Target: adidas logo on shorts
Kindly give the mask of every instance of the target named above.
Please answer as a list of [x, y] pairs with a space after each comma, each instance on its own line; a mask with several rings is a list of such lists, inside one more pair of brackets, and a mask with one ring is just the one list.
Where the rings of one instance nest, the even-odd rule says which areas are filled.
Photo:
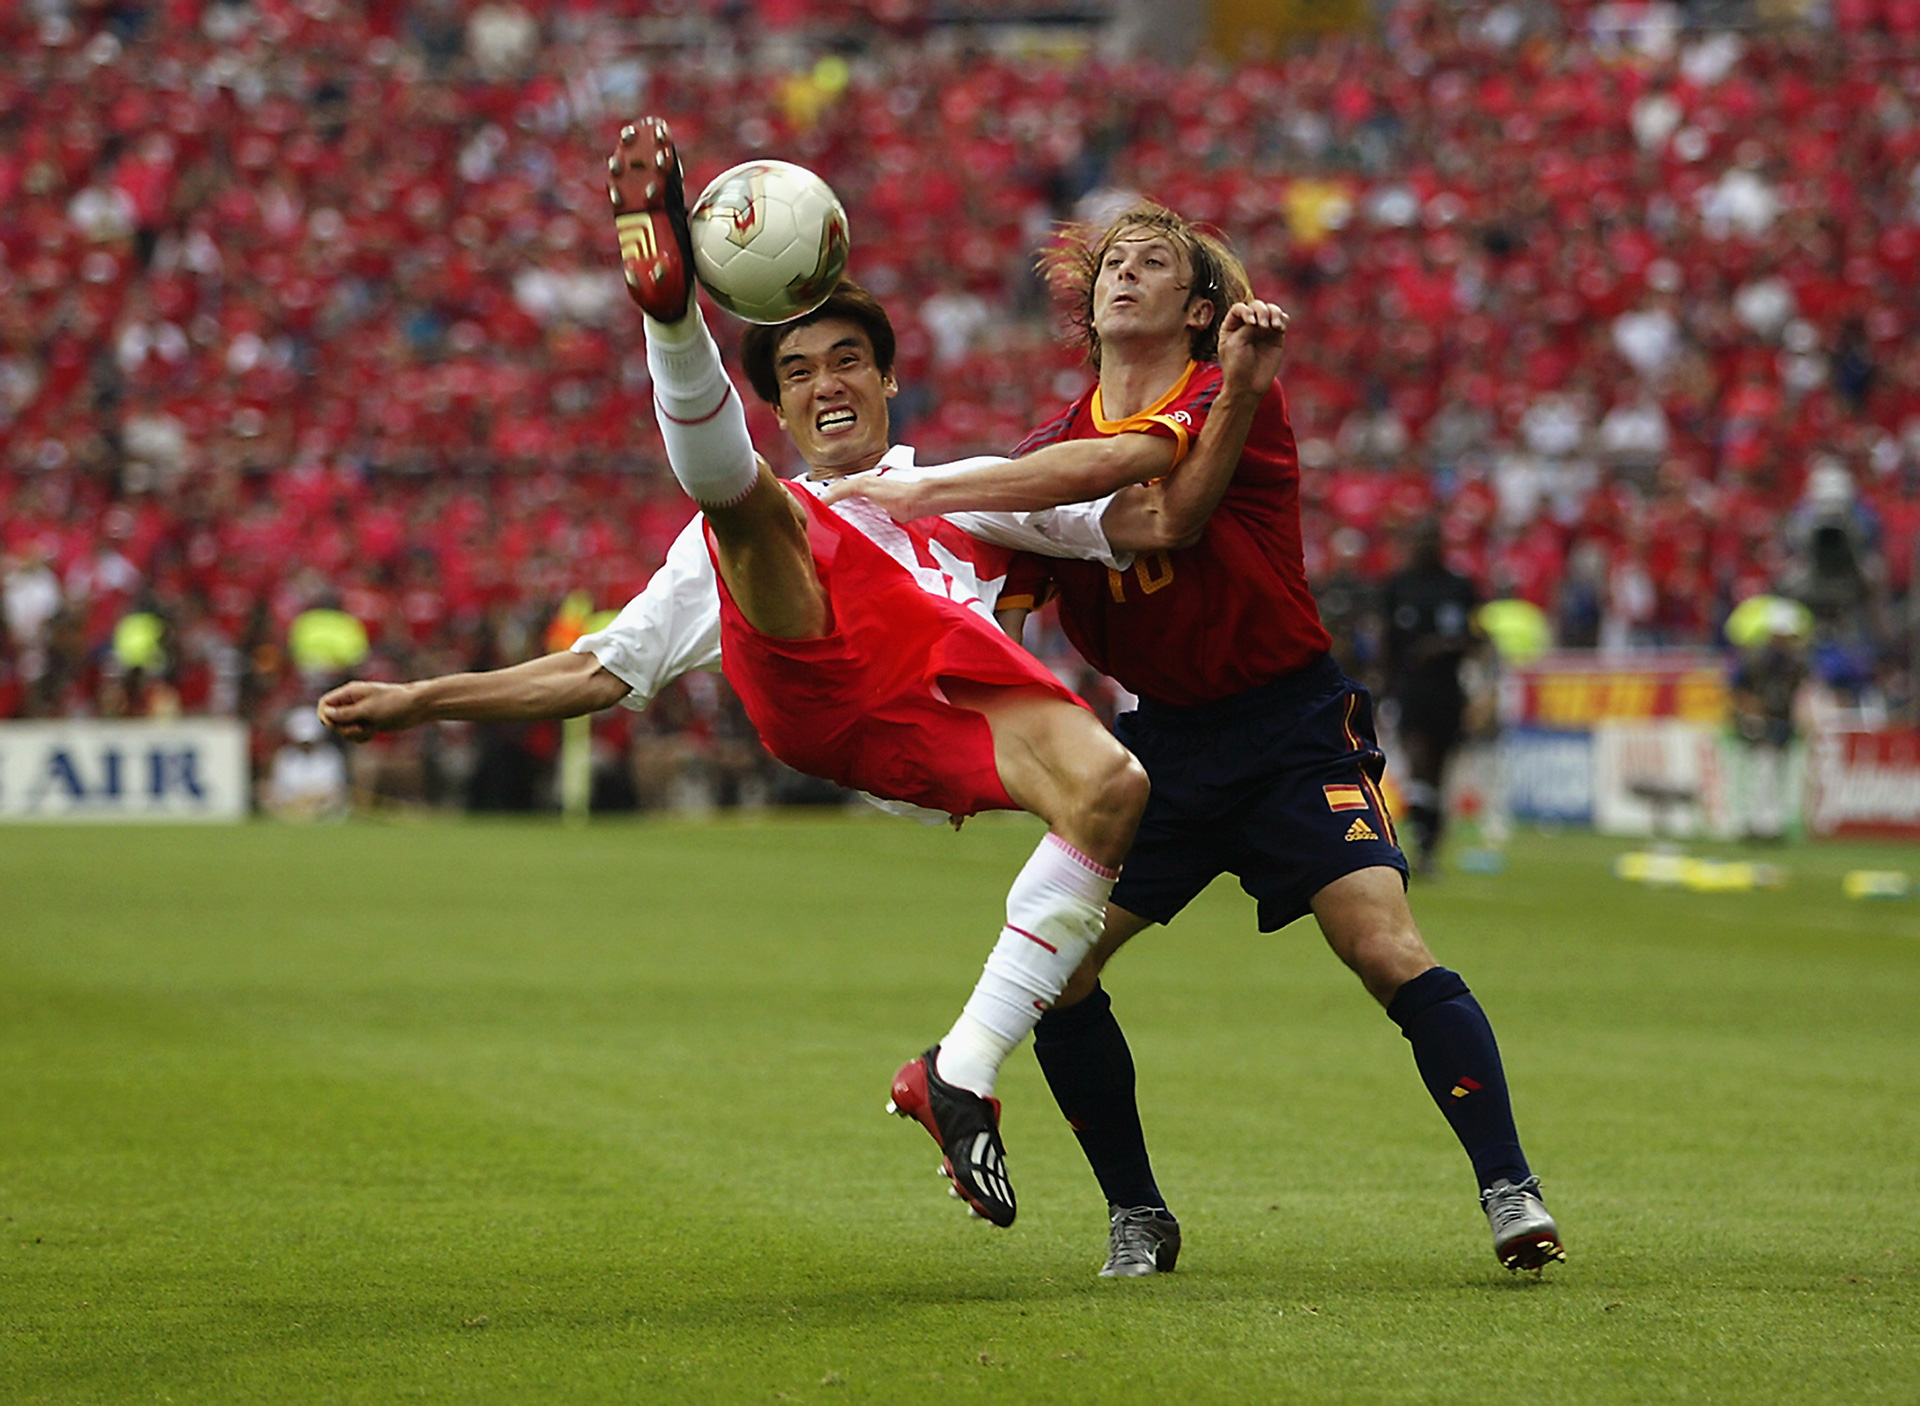
[[1348, 842], [1364, 840], [1377, 840], [1379, 836], [1364, 817], [1356, 817], [1346, 833], [1345, 838]]

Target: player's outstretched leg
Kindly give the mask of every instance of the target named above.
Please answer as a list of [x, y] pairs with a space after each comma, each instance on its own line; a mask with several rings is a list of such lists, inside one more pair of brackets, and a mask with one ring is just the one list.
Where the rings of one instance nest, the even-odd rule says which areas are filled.
[[[1008, 797], [1051, 827], [1008, 892], [1006, 924], [960, 1017], [935, 1049], [907, 1065], [896, 1079], [892, 1111], [919, 1118], [947, 1154], [957, 1188], [975, 1209], [997, 1224], [1011, 1223], [1013, 1200], [998, 1139], [998, 1108], [991, 1101], [1000, 1065], [1056, 1000], [1103, 931], [1108, 896], [1147, 799], [1147, 782], [1138, 763], [1087, 711], [1040, 689], [990, 687], [950, 678], [944, 688], [953, 704], [985, 714], [993, 733], [997, 772]], [[967, 1144], [991, 1157], [993, 1174], [1006, 1191], [1003, 1220], [977, 1187], [965, 1185], [966, 1158], [954, 1156], [956, 1129], [943, 1124], [934, 1092], [941, 1087], [970, 1094], [991, 1112], [992, 1129], [962, 1128]]]
[[679, 158], [665, 122], [649, 116], [622, 128], [619, 147], [609, 159], [609, 184], [624, 271], [630, 294], [644, 312], [649, 372], [653, 380], [656, 416], [675, 477], [703, 511], [741, 504], [760, 477], [740, 398], [693, 298], [692, 266]]
[[653, 383], [656, 415], [673, 474], [705, 516], [717, 543], [720, 572], [750, 626], [777, 639], [808, 638], [823, 634], [828, 620], [825, 596], [808, 548], [803, 514], [753, 450], [743, 406], [694, 299], [679, 159], [665, 122], [644, 118], [622, 130], [620, 146], [609, 160], [609, 181], [629, 291], [644, 311], [648, 364]]

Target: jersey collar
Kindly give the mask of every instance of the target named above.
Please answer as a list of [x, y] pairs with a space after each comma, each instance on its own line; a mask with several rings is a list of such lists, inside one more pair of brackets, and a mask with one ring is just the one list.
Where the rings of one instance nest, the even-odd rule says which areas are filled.
[[1161, 398], [1137, 414], [1125, 420], [1111, 421], [1104, 416], [1100, 389], [1097, 384], [1092, 393], [1089, 408], [1096, 430], [1103, 434], [1119, 433], [1130, 422], [1157, 416], [1184, 393], [1199, 364], [1190, 359], [1182, 373]]
[[[889, 448], [872, 469], [864, 472], [881, 472], [915, 467], [915, 450], [911, 446], [904, 444], [895, 444]], [[822, 476], [818, 477], [810, 470], [801, 476], [813, 482], [833, 481]]]

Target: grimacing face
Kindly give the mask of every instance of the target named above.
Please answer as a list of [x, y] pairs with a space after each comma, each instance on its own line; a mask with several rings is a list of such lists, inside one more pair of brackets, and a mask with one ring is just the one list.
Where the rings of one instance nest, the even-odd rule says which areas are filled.
[[859, 324], [845, 318], [827, 318], [798, 328], [780, 340], [773, 360], [779, 395], [777, 418], [816, 477], [836, 477], [870, 468], [888, 449], [889, 414], [887, 403], [899, 390], [893, 375], [879, 370], [869, 335]]
[[1206, 326], [1215, 313], [1211, 301], [1191, 299], [1193, 276], [1188, 256], [1170, 237], [1144, 227], [1121, 233], [1102, 256], [1093, 287], [1092, 323], [1102, 343], [1178, 336], [1184, 339], [1189, 329]]

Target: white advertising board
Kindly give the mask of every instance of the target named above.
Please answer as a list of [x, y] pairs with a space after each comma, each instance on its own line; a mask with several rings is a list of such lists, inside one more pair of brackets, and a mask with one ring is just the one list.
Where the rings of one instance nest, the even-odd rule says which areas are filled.
[[1605, 834], [1684, 838], [1727, 837], [1737, 832], [1728, 762], [1721, 745], [1721, 729], [1670, 719], [1604, 723], [1594, 728], [1594, 828]]
[[249, 774], [246, 727], [233, 719], [194, 718], [174, 720], [45, 720], [0, 722], [0, 820], [115, 821], [187, 820], [236, 822], [249, 812]]

